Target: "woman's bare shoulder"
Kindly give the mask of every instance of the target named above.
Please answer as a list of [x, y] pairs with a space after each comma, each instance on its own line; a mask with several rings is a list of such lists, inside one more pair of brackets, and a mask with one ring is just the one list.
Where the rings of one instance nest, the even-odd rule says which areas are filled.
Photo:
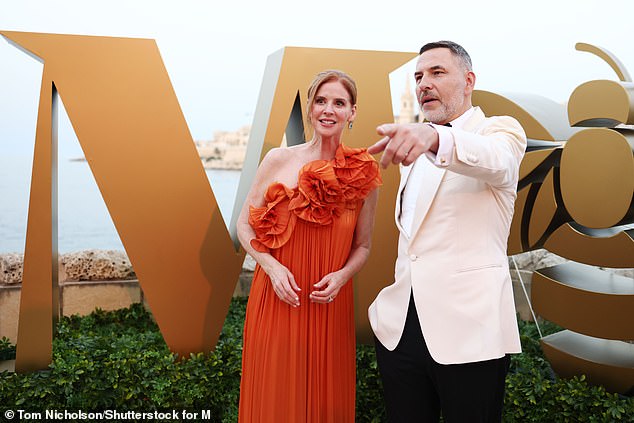
[[278, 166], [287, 164], [292, 161], [294, 162], [301, 161], [305, 154], [306, 146], [307, 145], [303, 144], [293, 146], [289, 147], [283, 147], [273, 148], [267, 152], [261, 164], [263, 164], [267, 161], [267, 165]]
[[287, 160], [291, 158], [297, 154], [297, 149], [294, 147], [276, 147], [268, 151], [265, 157], [265, 159], [273, 161], [283, 161]]
[[297, 146], [274, 148], [269, 151], [261, 162], [259, 171], [261, 178], [267, 185], [273, 182], [280, 182], [290, 187], [296, 185], [298, 173], [300, 169], [307, 161], [307, 151], [306, 146], [302, 144]]
[[259, 173], [265, 180], [269, 182], [277, 177], [281, 173], [283, 173], [286, 168], [297, 160], [296, 152], [286, 147], [281, 147], [277, 148], [273, 148], [267, 152], [265, 156], [262, 160], [259, 167]]

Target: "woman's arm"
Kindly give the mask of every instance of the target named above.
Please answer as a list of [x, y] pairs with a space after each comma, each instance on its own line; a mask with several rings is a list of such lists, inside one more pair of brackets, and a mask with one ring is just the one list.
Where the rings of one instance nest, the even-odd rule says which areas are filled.
[[244, 203], [237, 222], [237, 234], [242, 247], [253, 257], [269, 277], [274, 290], [280, 299], [294, 307], [299, 306], [299, 298], [296, 293], [300, 291], [291, 272], [270, 254], [257, 251], [251, 245], [251, 240], [256, 237], [255, 232], [249, 223], [249, 206], [260, 207], [264, 205], [264, 196], [269, 185], [276, 180], [275, 176], [284, 162], [285, 154], [282, 149], [272, 149], [264, 158], [258, 169], [252, 186]]

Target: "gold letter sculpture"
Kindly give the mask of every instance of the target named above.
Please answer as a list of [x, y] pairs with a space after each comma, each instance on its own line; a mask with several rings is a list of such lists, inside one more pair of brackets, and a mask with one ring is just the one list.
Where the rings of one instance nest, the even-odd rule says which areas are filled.
[[51, 361], [52, 316], [57, 315], [55, 288], [57, 284], [56, 221], [55, 183], [56, 165], [56, 149], [51, 109], [52, 87], [56, 88], [61, 97], [88, 163], [165, 340], [172, 350], [184, 356], [192, 352], [211, 350], [217, 341], [243, 259], [243, 253], [234, 249], [154, 40], [7, 32], [1, 32], [4, 36], [44, 62], [29, 211], [16, 357], [16, 370], [22, 372], [46, 368]]
[[570, 98], [566, 117], [565, 107], [542, 97], [532, 96], [501, 97], [488, 92], [478, 92], [476, 98], [487, 114], [511, 114], [521, 121], [529, 139], [529, 148], [520, 169], [520, 179], [514, 218], [509, 241], [509, 255], [542, 248], [572, 261], [536, 271], [533, 276], [532, 296], [534, 308], [543, 317], [568, 329], [545, 337], [540, 341], [545, 354], [556, 372], [565, 378], [584, 373], [590, 383], [603, 385], [609, 390], [622, 393], [632, 393], [634, 382], [634, 286], [633, 280], [591, 267], [634, 268], [634, 133], [632, 129], [617, 125], [634, 123], [634, 89], [627, 71], [611, 53], [593, 46], [579, 43], [576, 49], [591, 52], [604, 59], [615, 70], [621, 81], [590, 81], [576, 88]]
[[[42, 60], [44, 65], [33, 170], [17, 343], [16, 370], [22, 372], [46, 368], [51, 360], [54, 317], [58, 317], [57, 295], [56, 172], [55, 89], [59, 92], [83, 151], [155, 318], [169, 348], [181, 356], [212, 350], [217, 342], [245, 254], [232, 239], [219, 210], [154, 40], [13, 32], [1, 31], [2, 35], [20, 48]], [[302, 110], [306, 101], [306, 88], [316, 73], [327, 68], [342, 68], [354, 77], [362, 94], [359, 99], [360, 117], [344, 141], [351, 146], [366, 146], [377, 138], [375, 127], [392, 119], [389, 73], [414, 57], [413, 53], [299, 48], [284, 48], [268, 59], [230, 230], [235, 235], [235, 220], [250, 186], [261, 156], [272, 147], [279, 145], [285, 132], [290, 143], [303, 142]], [[357, 324], [361, 326], [360, 336], [370, 337], [365, 310], [378, 289], [391, 280], [397, 233], [392, 224], [392, 201], [386, 200], [379, 207], [379, 217], [375, 239], [393, 246], [385, 256], [376, 248], [370, 262], [355, 280], [364, 287], [357, 291]], [[391, 197], [397, 188], [396, 172], [385, 175], [387, 181], [383, 196]]]

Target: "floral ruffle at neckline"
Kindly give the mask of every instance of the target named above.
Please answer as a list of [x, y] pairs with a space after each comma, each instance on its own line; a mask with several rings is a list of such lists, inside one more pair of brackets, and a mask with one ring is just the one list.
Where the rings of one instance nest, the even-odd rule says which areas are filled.
[[281, 183], [274, 183], [269, 186], [265, 195], [265, 205], [261, 207], [250, 207], [249, 222], [257, 236], [251, 240], [251, 247], [260, 252], [268, 252], [281, 247], [289, 240], [298, 218], [310, 222], [321, 225], [330, 225], [336, 217], [340, 216], [344, 209], [355, 209], [361, 200], [366, 198], [371, 191], [381, 185], [382, 181], [377, 162], [364, 148], [349, 148], [340, 143], [333, 160], [317, 160], [309, 162], [299, 170], [297, 188], [291, 189]]

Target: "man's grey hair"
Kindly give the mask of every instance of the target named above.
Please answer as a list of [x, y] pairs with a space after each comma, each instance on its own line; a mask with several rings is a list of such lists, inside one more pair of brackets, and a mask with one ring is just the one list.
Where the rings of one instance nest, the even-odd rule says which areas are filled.
[[470, 57], [466, 50], [460, 45], [454, 42], [445, 40], [440, 40], [442, 41], [431, 42], [424, 45], [420, 50], [419, 55], [429, 50], [437, 48], [447, 48], [460, 60], [467, 71], [472, 71], [472, 62]]

